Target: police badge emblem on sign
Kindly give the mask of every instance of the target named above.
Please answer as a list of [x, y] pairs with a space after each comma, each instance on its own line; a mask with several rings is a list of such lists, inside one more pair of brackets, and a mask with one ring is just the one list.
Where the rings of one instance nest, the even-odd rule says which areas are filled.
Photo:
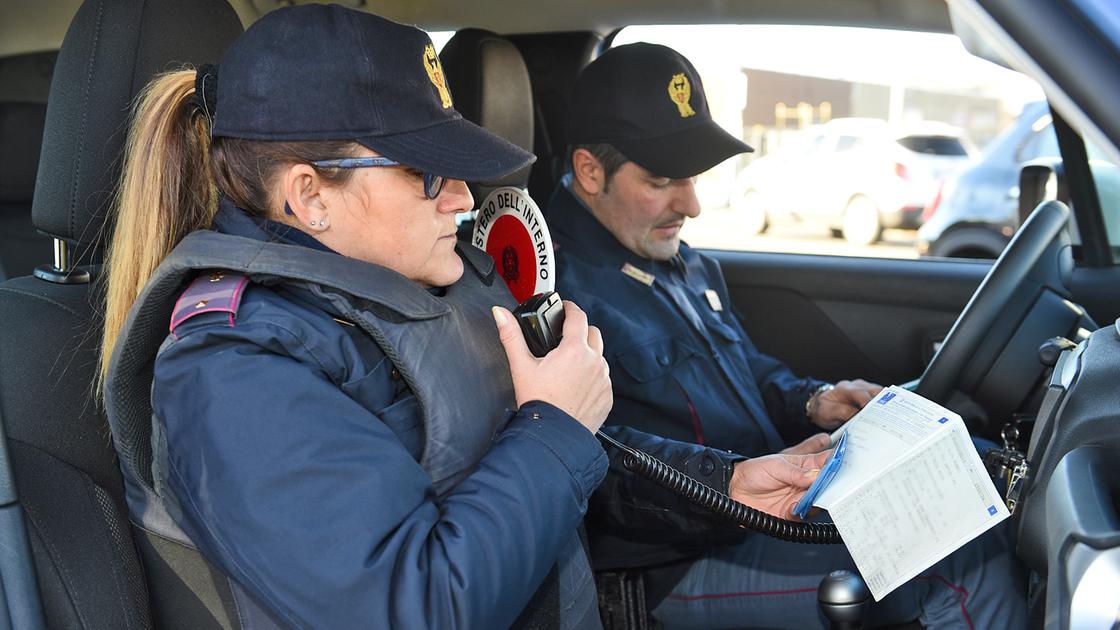
[[535, 295], [553, 290], [555, 281], [555, 259], [551, 237], [540, 209], [524, 190], [513, 187], [501, 187], [490, 193], [483, 201], [478, 210], [472, 244], [488, 253], [495, 261], [498, 272], [504, 279], [515, 299], [520, 303]]

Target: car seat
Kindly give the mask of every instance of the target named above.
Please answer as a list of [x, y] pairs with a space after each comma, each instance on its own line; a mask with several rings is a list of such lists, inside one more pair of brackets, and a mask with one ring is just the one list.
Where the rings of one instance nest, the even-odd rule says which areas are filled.
[[[455, 108], [468, 120], [531, 152], [533, 148], [534, 128], [532, 94], [528, 71], [519, 51], [508, 40], [489, 31], [471, 28], [458, 31], [445, 45], [439, 54], [454, 101]], [[531, 165], [527, 166], [495, 182], [469, 183], [476, 205], [493, 189], [500, 186], [525, 187]]]
[[50, 251], [50, 238], [36, 232], [31, 222], [31, 207], [41, 147], [46, 108], [45, 104], [26, 102], [2, 102], [0, 106], [0, 280], [31, 274], [34, 265], [43, 261]]
[[[510, 36], [510, 40], [519, 50], [531, 70], [535, 127], [534, 152], [538, 158], [529, 177], [529, 190], [538, 200], [547, 201], [566, 170], [566, 130], [569, 95], [577, 77], [584, 67], [609, 45], [613, 34], [605, 39], [595, 32], [585, 31], [556, 33], [535, 33]], [[547, 208], [542, 208], [547, 218]]]
[[[163, 592], [159, 574], [146, 559], [144, 576], [127, 520], [123, 485], [103, 412], [92, 394], [98, 359], [101, 290], [97, 265], [77, 265], [99, 259], [104, 242], [106, 214], [117, 182], [130, 105], [138, 92], [155, 73], [183, 65], [217, 61], [242, 28], [236, 14], [223, 0], [87, 0], [79, 9], [63, 41], [50, 92], [32, 211], [33, 226], [55, 239], [55, 262], [37, 268], [34, 274], [0, 283], [0, 419], [15, 481], [14, 492], [3, 480], [8, 463], [0, 456], [0, 486], [5, 507], [11, 507], [17, 497], [25, 515], [26, 536], [10, 521], [0, 520], [8, 556], [29, 547], [34, 567], [0, 563], [7, 607], [36, 608], [33, 586], [13, 595], [12, 586], [36, 582], [48, 628], [151, 628], [149, 592]], [[153, 597], [158, 619], [163, 599]]]
[[[533, 152], [534, 134], [533, 99], [528, 71], [520, 53], [507, 39], [486, 30], [471, 28], [457, 31], [440, 52], [440, 59], [456, 108], [464, 118], [481, 126], [526, 150]], [[502, 186], [512, 186], [524, 189], [528, 185], [532, 164], [527, 166], [496, 181], [467, 183], [477, 209], [491, 191]], [[473, 218], [461, 222], [458, 232], [459, 239], [469, 243], [474, 227]]]

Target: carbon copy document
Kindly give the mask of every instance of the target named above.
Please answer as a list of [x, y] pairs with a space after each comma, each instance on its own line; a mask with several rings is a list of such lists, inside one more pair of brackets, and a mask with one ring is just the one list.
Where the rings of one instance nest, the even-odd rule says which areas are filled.
[[984, 467], [960, 416], [937, 404], [903, 388], [893, 386], [885, 389], [833, 436], [835, 442], [841, 432], [847, 432], [847, 452], [841, 467], [813, 504], [828, 511], [876, 601], [1009, 516], [1009, 512]]

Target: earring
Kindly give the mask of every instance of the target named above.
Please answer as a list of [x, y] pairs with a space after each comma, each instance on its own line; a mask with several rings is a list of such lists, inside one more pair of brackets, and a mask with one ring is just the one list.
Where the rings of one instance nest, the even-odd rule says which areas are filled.
[[310, 220], [310, 226], [314, 227], [315, 226], [319, 223], [313, 219], [311, 222]]
[[317, 221], [315, 220], [310, 221], [310, 226], [317, 231], [322, 231], [326, 230], [329, 226], [329, 222], [327, 218], [324, 218]]

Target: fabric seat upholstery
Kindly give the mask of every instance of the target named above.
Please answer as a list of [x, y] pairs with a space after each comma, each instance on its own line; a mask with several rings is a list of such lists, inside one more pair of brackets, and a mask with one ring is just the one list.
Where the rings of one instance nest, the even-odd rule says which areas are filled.
[[[91, 282], [65, 284], [34, 276], [17, 277], [0, 284], [0, 420], [5, 430], [19, 499], [24, 511], [47, 625], [52, 628], [152, 628], [149, 590], [160, 586], [145, 578], [127, 520], [123, 485], [103, 412], [92, 395], [100, 334], [98, 268], [90, 265]], [[118, 176], [129, 108], [137, 93], [155, 73], [190, 63], [216, 62], [242, 28], [235, 12], [222, 0], [88, 0], [80, 7], [65, 37], [54, 74], [43, 131], [43, 142], [31, 215], [35, 228], [70, 244], [80, 262], [98, 261], [104, 242], [105, 218]], [[49, 248], [38, 262], [49, 263]]]
[[[533, 150], [534, 127], [532, 90], [527, 67], [518, 49], [508, 40], [494, 33], [480, 29], [464, 29], [457, 32], [446, 44], [439, 54], [457, 110], [468, 120], [529, 151]], [[510, 186], [524, 188], [527, 184], [531, 166], [527, 166], [497, 181], [469, 184], [477, 206], [495, 187]]]
[[35, 177], [38, 167], [46, 110], [46, 105], [37, 103], [7, 102], [0, 104], [0, 280], [31, 274], [35, 265], [47, 262], [51, 252], [50, 238], [35, 231], [31, 221], [31, 211]]

